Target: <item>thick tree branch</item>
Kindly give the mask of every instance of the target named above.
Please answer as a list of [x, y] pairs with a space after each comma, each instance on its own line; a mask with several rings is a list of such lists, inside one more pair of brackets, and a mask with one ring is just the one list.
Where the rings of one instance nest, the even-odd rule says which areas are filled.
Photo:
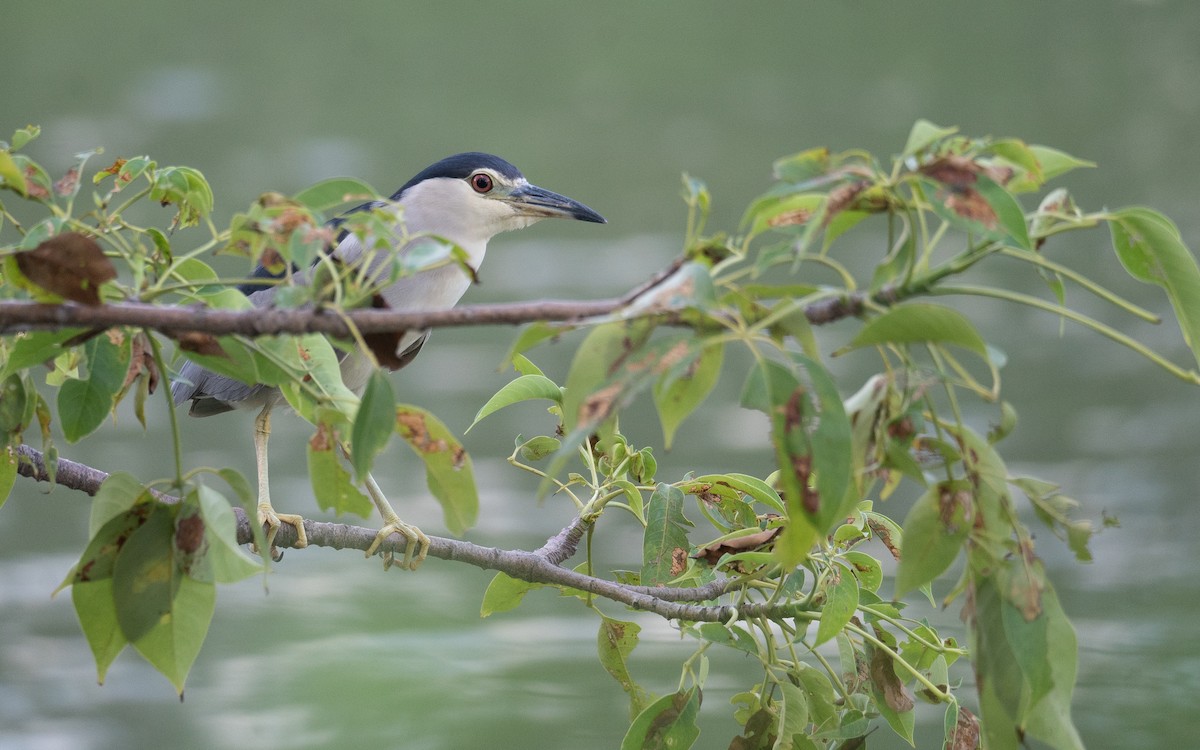
[[[652, 292], [684, 264], [682, 257], [622, 297], [588, 301], [545, 300], [525, 302], [465, 305], [450, 309], [406, 312], [384, 309], [354, 309], [341, 312], [314, 308], [231, 310], [200, 306], [158, 305], [134, 302], [90, 306], [72, 303], [52, 304], [0, 300], [0, 333], [44, 329], [132, 326], [172, 333], [189, 332], [249, 335], [320, 333], [341, 338], [352, 337], [351, 324], [362, 334], [481, 325], [513, 325], [539, 321], [570, 322], [611, 314]], [[807, 319], [814, 324], [823, 324], [862, 313], [865, 296], [859, 292], [818, 301], [804, 308]]]
[[[756, 605], [736, 609], [728, 605], [708, 606], [688, 603], [710, 601], [724, 594], [735, 585], [725, 578], [702, 587], [682, 588], [629, 586], [575, 572], [558, 565], [574, 552], [574, 545], [587, 527], [578, 517], [537, 552], [484, 547], [459, 540], [430, 536], [429, 557], [464, 563], [486, 570], [498, 571], [527, 582], [574, 588], [667, 618], [696, 622], [723, 622], [735, 617], [755, 616], [769, 611], [764, 605]], [[375, 539], [375, 529], [342, 524], [304, 520], [309, 545], [341, 549], [366, 550]], [[107, 472], [60, 457], [53, 481], [59, 485], [94, 495], [108, 476]], [[19, 474], [43, 482], [51, 481], [42, 453], [23, 444], [18, 448]], [[250, 520], [241, 508], [235, 508], [238, 542], [247, 545], [255, 540]], [[295, 529], [284, 523], [275, 539], [275, 546], [285, 548], [294, 547], [297, 537]], [[405, 538], [395, 533], [381, 547], [381, 551], [403, 555]], [[160, 494], [163, 502], [175, 502], [176, 498]]]

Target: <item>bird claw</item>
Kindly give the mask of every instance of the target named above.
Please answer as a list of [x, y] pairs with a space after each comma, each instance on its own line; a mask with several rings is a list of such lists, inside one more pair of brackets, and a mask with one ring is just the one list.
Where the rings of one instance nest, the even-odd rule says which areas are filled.
[[400, 533], [406, 540], [405, 556], [397, 563], [391, 550], [383, 553], [385, 571], [394, 565], [404, 570], [416, 570], [422, 563], [426, 557], [431, 540], [418, 528], [395, 518], [387, 523], [380, 529], [372, 543], [366, 551], [367, 558], [375, 553], [383, 542], [393, 533]]
[[280, 527], [285, 523], [294, 527], [297, 532], [297, 540], [294, 546], [298, 548], [306, 547], [308, 543], [302, 517], [295, 514], [277, 514], [270, 505], [259, 505], [257, 512], [258, 523], [263, 527], [266, 533], [266, 548], [271, 551], [272, 560], [278, 561], [283, 556], [280, 552], [277, 557], [274, 541]]

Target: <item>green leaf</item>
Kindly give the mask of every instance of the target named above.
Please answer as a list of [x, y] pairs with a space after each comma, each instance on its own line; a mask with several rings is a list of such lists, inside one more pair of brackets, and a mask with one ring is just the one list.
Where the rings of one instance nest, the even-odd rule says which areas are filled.
[[669, 450], [678, 427], [708, 396], [717, 383], [723, 359], [724, 345], [718, 344], [703, 348], [660, 376], [653, 389], [653, 400], [661, 422], [664, 435], [664, 448]]
[[372, 187], [363, 181], [352, 178], [332, 178], [318, 182], [294, 195], [293, 199], [314, 211], [324, 211], [349, 202], [360, 202], [378, 195]]
[[1046, 181], [1078, 168], [1094, 168], [1096, 164], [1090, 161], [1077, 158], [1060, 150], [1040, 145], [1030, 145], [1030, 150], [1037, 159], [1041, 167], [1043, 176]]
[[13, 488], [17, 474], [18, 462], [16, 451], [13, 445], [0, 446], [0, 507], [3, 507]]
[[1183, 242], [1178, 229], [1168, 218], [1151, 209], [1134, 207], [1121, 210], [1111, 214], [1109, 221], [1114, 248], [1122, 264], [1133, 277], [1144, 282], [1157, 285], [1164, 289], [1175, 311], [1184, 339], [1196, 358], [1200, 363], [1200, 269], [1194, 256]]
[[638, 641], [638, 635], [641, 629], [636, 623], [616, 620], [601, 614], [601, 623], [597, 638], [597, 645], [600, 663], [630, 697], [632, 719], [644, 710], [650, 699], [649, 694], [635, 681], [629, 671], [628, 660]]
[[865, 553], [855, 550], [851, 550], [843, 553], [842, 557], [849, 566], [857, 579], [860, 589], [872, 592], [877, 592], [882, 582], [883, 575], [881, 566], [878, 560]]
[[703, 696], [699, 687], [667, 695], [657, 700], [643, 710], [632, 723], [622, 742], [621, 750], [635, 750], [656, 749], [685, 750], [693, 745], [700, 732], [695, 722]]
[[834, 565], [823, 586], [825, 602], [821, 610], [821, 617], [813, 646], [819, 645], [831, 639], [843, 630], [854, 614], [859, 604], [859, 588], [856, 578], [849, 570], [839, 565]]
[[175, 204], [179, 210], [173, 222], [181, 227], [196, 226], [202, 218], [207, 217], [213, 210], [213, 192], [203, 176], [197, 169], [189, 167], [165, 167], [154, 172], [150, 197], [164, 205]]
[[644, 532], [643, 547], [643, 564], [641, 572], [641, 584], [645, 586], [665, 585], [681, 574], [685, 568], [689, 546], [686, 528], [693, 525], [683, 514], [684, 492], [680, 489], [661, 482], [656, 488], [645, 508], [647, 525]]
[[616, 368], [645, 342], [652, 328], [641, 321], [609, 323], [595, 327], [579, 346], [568, 373], [563, 394], [564, 432], [571, 433], [579, 424], [592, 422], [596, 415], [590, 412], [583, 413], [583, 409], [589, 402], [589, 398], [613, 375]]
[[130, 509], [141, 500], [149, 499], [149, 493], [139, 480], [131, 474], [124, 472], [114, 472], [105, 479], [93, 498], [89, 524], [89, 539], [94, 539], [98, 533], [109, 521]]
[[0, 151], [0, 177], [5, 185], [9, 187], [22, 196], [28, 195], [28, 187], [22, 170], [15, 162], [9, 152], [5, 151]]
[[561, 446], [561, 441], [555, 438], [548, 436], [537, 436], [523, 443], [519, 447], [520, 456], [523, 460], [530, 461], [536, 461], [541, 460], [548, 456], [553, 454], [559, 450]]
[[118, 553], [113, 569], [113, 594], [120, 628], [129, 642], [135, 642], [147, 634], [171, 613], [173, 600], [181, 578], [175, 569], [173, 546], [175, 509], [164, 505], [156, 505], [141, 525], [133, 531]]
[[895, 582], [895, 599], [934, 580], [957, 559], [970, 530], [967, 504], [971, 502], [969, 489], [956, 483], [942, 483], [931, 487], [916, 501], [903, 522], [903, 546]]
[[205, 536], [208, 543], [206, 553], [214, 581], [218, 583], [233, 583], [263, 571], [263, 562], [252, 559], [244, 553], [237, 540], [236, 531], [236, 517], [231, 506], [225, 498], [213, 489], [200, 485], [197, 490], [198, 506], [205, 525]]
[[323, 510], [333, 509], [339, 515], [345, 512], [352, 513], [365, 517], [369, 516], [374, 506], [372, 502], [352, 483], [350, 474], [343, 466], [338, 455], [339, 432], [333, 420], [318, 419], [316, 430], [307, 447], [307, 456], [310, 481], [317, 504]]
[[116, 607], [113, 595], [113, 582], [110, 577], [95, 581], [76, 583], [72, 586], [72, 601], [79, 621], [96, 663], [99, 683], [103, 684], [108, 668], [128, 643], [118, 624]]
[[854, 338], [842, 351], [861, 347], [887, 344], [932, 343], [957, 345], [987, 359], [986, 344], [973, 325], [963, 314], [951, 308], [922, 302], [914, 302], [897, 305], [868, 321]]
[[480, 618], [487, 617], [493, 614], [514, 609], [519, 605], [526, 593], [532, 590], [540, 588], [544, 585], [529, 582], [513, 578], [504, 573], [497, 573], [487, 587], [481, 605]]
[[199, 582], [185, 575], [178, 578], [178, 590], [170, 605], [170, 609], [158, 623], [133, 644], [141, 655], [173, 683], [178, 693], [182, 695], [186, 678], [206, 636], [215, 609], [216, 585], [209, 582]]
[[130, 353], [128, 338], [123, 338], [120, 343], [114, 343], [105, 333], [94, 337], [85, 344], [88, 367], [87, 380], [69, 379], [60, 388], [57, 401], [60, 422], [64, 435], [69, 442], [74, 443], [96, 430], [112, 410], [115, 396], [122, 386], [128, 369]]
[[510, 381], [488, 400], [478, 412], [467, 430], [468, 432], [485, 417], [507, 406], [533, 399], [544, 399], [553, 401], [561, 405], [563, 399], [562, 390], [551, 379], [539, 374], [527, 374]]
[[61, 343], [79, 335], [82, 329], [75, 328], [47, 331], [31, 331], [19, 333], [14, 339], [10, 339], [12, 346], [7, 359], [0, 368], [0, 379], [4, 379], [20, 370], [52, 360], [64, 352]]
[[924, 119], [919, 119], [913, 126], [901, 155], [902, 158], [914, 155], [928, 148], [948, 136], [958, 132], [958, 127], [942, 127]]
[[368, 474], [375, 457], [386, 445], [394, 430], [395, 422], [395, 396], [385, 371], [377, 369], [372, 372], [364, 389], [351, 431], [351, 456], [353, 468], [360, 481]]
[[1033, 249], [1029, 236], [1023, 209], [1011, 193], [1002, 186], [984, 175], [978, 175], [975, 187], [995, 212], [999, 227], [1017, 247], [1028, 250]]
[[802, 688], [786, 680], [778, 683], [782, 697], [782, 706], [778, 728], [782, 747], [794, 747], [792, 739], [795, 735], [799, 735], [803, 738], [807, 736], [806, 728], [809, 719], [809, 715], [806, 695]]
[[478, 498], [471, 459], [459, 441], [444, 424], [428, 411], [409, 405], [398, 405], [396, 409], [397, 431], [422, 460], [425, 464], [427, 484], [435, 498], [442, 506], [446, 526], [453, 534], [461, 534], [474, 524], [478, 513]]

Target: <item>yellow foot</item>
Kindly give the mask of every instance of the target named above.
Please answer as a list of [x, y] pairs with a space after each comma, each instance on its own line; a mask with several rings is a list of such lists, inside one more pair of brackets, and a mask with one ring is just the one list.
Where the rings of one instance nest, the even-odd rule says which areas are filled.
[[294, 514], [277, 514], [269, 504], [263, 505], [259, 504], [257, 511], [257, 520], [265, 529], [267, 536], [266, 540], [267, 548], [274, 550], [274, 539], [279, 529], [284, 522], [296, 528], [298, 538], [295, 547], [302, 548], [307, 546], [307, 538], [302, 517]]
[[406, 546], [404, 559], [397, 563], [390, 552], [384, 553], [385, 569], [390, 568], [393, 564], [405, 570], [414, 570], [419, 567], [426, 557], [430, 543], [429, 538], [417, 527], [403, 522], [398, 517], [394, 517], [380, 529], [371, 545], [365, 553], [368, 557], [375, 553], [384, 540], [388, 538], [392, 533], [398, 533], [406, 538]]

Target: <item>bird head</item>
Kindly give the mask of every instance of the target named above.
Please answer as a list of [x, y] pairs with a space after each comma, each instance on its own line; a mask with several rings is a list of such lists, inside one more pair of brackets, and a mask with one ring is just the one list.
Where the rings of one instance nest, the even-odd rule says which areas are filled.
[[602, 216], [580, 202], [530, 183], [515, 166], [500, 158], [486, 153], [468, 152], [442, 159], [416, 175], [391, 197], [404, 206], [404, 220], [409, 231], [429, 231], [465, 245], [485, 242], [497, 234], [526, 227], [544, 218], [564, 218], [597, 223], [607, 223]]

